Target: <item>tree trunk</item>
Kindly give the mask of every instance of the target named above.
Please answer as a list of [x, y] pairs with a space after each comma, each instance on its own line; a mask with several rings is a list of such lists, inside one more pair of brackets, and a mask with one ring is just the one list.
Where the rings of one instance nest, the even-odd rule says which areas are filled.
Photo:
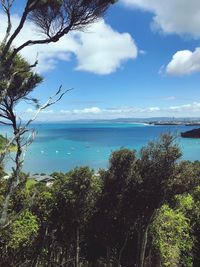
[[127, 233], [124, 243], [121, 249], [120, 250], [117, 264], [117, 267], [121, 267], [121, 260], [124, 250], [126, 247], [126, 246], [128, 239], [128, 233]]
[[138, 230], [137, 233], [137, 249], [136, 260], [136, 264], [135, 262], [134, 267], [138, 267], [139, 265], [140, 252], [141, 244], [141, 240], [142, 226], [140, 225]]
[[78, 226], [77, 225], [76, 236], [76, 252], [75, 263], [75, 267], [79, 267], [79, 266], [80, 262], [79, 264], [80, 252], [80, 231]]
[[42, 229], [41, 230], [39, 235], [39, 239], [37, 244], [36, 245], [35, 254], [34, 252], [33, 259], [30, 261], [32, 262], [31, 267], [37, 267], [38, 265], [39, 260], [41, 252], [44, 246], [46, 235], [47, 237], [48, 228], [46, 227]]
[[10, 112], [10, 116], [15, 137], [15, 140], [17, 148], [15, 159], [15, 167], [12, 168], [13, 171], [12, 176], [10, 179], [10, 185], [4, 201], [2, 211], [0, 215], [0, 228], [4, 228], [7, 222], [8, 218], [8, 212], [10, 200], [16, 187], [18, 186], [19, 182], [19, 178], [22, 167], [22, 163], [21, 159], [22, 151], [21, 136], [19, 133], [19, 129], [17, 126], [16, 117], [11, 108]]
[[140, 240], [139, 244], [140, 243], [138, 247], [139, 251], [137, 262], [136, 266], [139, 267], [144, 267], [145, 258], [146, 246], [147, 246], [148, 234], [149, 225], [146, 225], [142, 227], [141, 228], [140, 236]]

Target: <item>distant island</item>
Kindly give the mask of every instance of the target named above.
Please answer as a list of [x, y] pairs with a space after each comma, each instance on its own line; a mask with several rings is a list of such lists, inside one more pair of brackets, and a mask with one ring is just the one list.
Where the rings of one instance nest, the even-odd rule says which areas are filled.
[[200, 128], [196, 128], [198, 129], [195, 129], [181, 133], [181, 137], [186, 138], [200, 138]]

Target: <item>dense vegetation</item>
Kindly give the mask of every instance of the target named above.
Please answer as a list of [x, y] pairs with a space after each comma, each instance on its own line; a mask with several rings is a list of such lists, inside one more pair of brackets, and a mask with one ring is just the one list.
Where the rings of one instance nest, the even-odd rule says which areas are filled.
[[[0, 266], [67, 266], [72, 267], [89, 266], [93, 267], [104, 266], [109, 267], [118, 266], [180, 267], [200, 266], [200, 166], [199, 162], [180, 161], [181, 153], [172, 136], [164, 135], [159, 142], [150, 143], [137, 154], [133, 151], [126, 149], [121, 149], [112, 153], [107, 170], [100, 170], [98, 174], [87, 167], [80, 167], [65, 173], [55, 173], [51, 175], [55, 178], [53, 185], [48, 186], [43, 183], [38, 183], [27, 181], [27, 175], [21, 174], [20, 183], [13, 194], [9, 209], [12, 211], [6, 226], [0, 231]], [[2, 205], [8, 184], [7, 180], [1, 179], [0, 196], [0, 202]]]

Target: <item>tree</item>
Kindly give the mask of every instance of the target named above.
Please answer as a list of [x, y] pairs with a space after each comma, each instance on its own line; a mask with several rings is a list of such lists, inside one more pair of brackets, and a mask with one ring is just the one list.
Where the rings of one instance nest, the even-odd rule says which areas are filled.
[[[18, 266], [18, 264], [26, 262], [27, 258], [27, 248], [31, 246], [34, 239], [37, 234], [38, 229], [39, 227], [37, 222], [37, 218], [31, 212], [27, 210], [24, 210], [18, 217], [12, 223], [9, 227], [9, 228], [1, 232], [1, 242], [5, 242], [4, 247], [6, 247], [8, 251], [3, 251], [4, 252], [1, 256], [1, 266]], [[16, 255], [19, 254], [22, 256], [20, 258]], [[7, 237], [7, 239], [4, 238]], [[6, 230], [6, 235], [5, 233]], [[2, 235], [3, 232], [3, 237]], [[1, 252], [2, 253], [2, 249]]]
[[[27, 146], [33, 139], [32, 135], [23, 145], [22, 137], [27, 130], [27, 128], [41, 110], [46, 108], [60, 100], [65, 93], [70, 90], [62, 91], [61, 86], [55, 95], [56, 100], [52, 101], [53, 97], [50, 97], [48, 101], [42, 106], [37, 106], [38, 109], [34, 117], [25, 124], [25, 126], [21, 127], [21, 121], [17, 122], [17, 117], [13, 109], [18, 102], [27, 99], [27, 95], [34, 89], [37, 84], [41, 82], [41, 77], [30, 71], [37, 65], [37, 61], [32, 65], [28, 64], [17, 54], [27, 46], [38, 44], [46, 44], [59, 41], [60, 38], [74, 30], [80, 30], [92, 23], [102, 16], [113, 1], [109, 0], [95, 0], [91, 1], [85, 0], [58, 0], [54, 1], [50, 0], [27, 0], [24, 7], [19, 24], [12, 32], [12, 6], [15, 0], [1, 0], [1, 6], [7, 17], [7, 28], [3, 39], [0, 45], [0, 113], [1, 123], [8, 124], [7, 120], [10, 121], [14, 132], [14, 137], [7, 145], [5, 149], [0, 156], [0, 162], [2, 162], [10, 145], [14, 142], [17, 144], [17, 151], [15, 159], [16, 166], [12, 175], [9, 189], [4, 201], [0, 218], [0, 227], [5, 227], [8, 213], [8, 208], [10, 197], [17, 186], [19, 182], [19, 174], [22, 168], [22, 162], [21, 158], [23, 146]], [[20, 33], [24, 26], [27, 20], [31, 20], [43, 35], [43, 39], [33, 40], [29, 40], [17, 47], [13, 47], [13, 43]], [[37, 100], [31, 98], [31, 100], [38, 104]]]
[[[4, 158], [4, 157], [9, 150], [9, 145], [14, 145], [16, 149], [15, 154], [14, 165], [12, 174], [9, 183], [7, 191], [5, 194], [5, 199], [2, 208], [0, 220], [0, 225], [2, 226], [6, 224], [8, 219], [8, 207], [10, 199], [15, 189], [18, 185], [20, 181], [20, 173], [22, 169], [23, 159], [23, 150], [28, 144], [30, 140], [26, 140], [24, 136], [28, 129], [22, 125], [20, 119], [15, 112], [15, 108], [19, 101], [26, 100], [32, 100], [28, 97], [30, 93], [42, 80], [40, 76], [30, 71], [28, 63], [19, 56], [17, 56], [13, 59], [13, 63], [12, 65], [7, 73], [7, 77], [10, 78], [15, 73], [9, 85], [7, 92], [5, 96], [0, 103], [0, 124], [10, 125], [12, 127], [13, 133], [14, 138], [9, 142], [8, 141], [3, 150], [1, 150], [0, 157], [1, 164]], [[0, 82], [0, 87], [3, 88], [5, 87], [5, 80]]]
[[190, 221], [181, 210], [175, 210], [171, 208], [166, 204], [161, 207], [153, 223], [151, 231], [154, 247], [159, 255], [159, 260], [157, 264], [153, 263], [155, 266], [172, 267], [176, 267], [180, 266], [191, 267], [193, 266], [192, 252], [193, 244], [193, 238], [191, 234], [191, 230]]
[[[137, 249], [136, 266], [143, 267], [145, 262], [145, 257], [147, 253], [147, 247], [149, 228], [155, 217], [157, 212], [163, 204], [168, 203], [173, 199], [175, 195], [189, 191], [197, 185], [199, 181], [199, 177], [187, 162], [177, 162], [180, 158], [181, 154], [178, 146], [175, 142], [174, 137], [170, 135], [163, 135], [159, 141], [155, 142], [150, 142], [146, 147], [141, 150], [139, 159], [132, 155], [128, 158], [130, 152], [126, 150], [117, 153], [115, 152], [111, 158], [111, 166], [104, 176], [104, 184], [108, 186], [105, 191], [109, 197], [106, 199], [105, 203], [109, 203], [110, 209], [105, 217], [108, 227], [112, 227], [125, 216], [126, 228], [132, 236], [128, 239], [134, 238], [138, 244], [133, 246]], [[115, 239], [117, 230], [114, 232], [109, 228], [108, 233]], [[106, 205], [99, 210], [107, 210]]]
[[110, 158], [109, 162], [109, 166], [108, 170], [100, 172], [100, 178], [103, 182], [102, 194], [97, 203], [97, 211], [94, 215], [92, 222], [91, 229], [94, 233], [93, 236], [98, 236], [99, 242], [101, 239], [101, 244], [103, 244], [104, 250], [104, 256], [106, 259], [106, 266], [110, 267], [111, 261], [117, 266], [121, 266], [122, 259], [124, 250], [130, 234], [130, 228], [128, 214], [128, 206], [125, 200], [126, 191], [129, 183], [129, 179], [132, 171], [133, 171], [133, 165], [135, 164], [136, 158], [135, 152], [127, 149], [120, 149], [120, 150], [113, 152]]
[[[200, 256], [199, 258], [200, 252], [200, 222], [200, 192], [200, 187], [198, 186], [197, 186], [188, 194], [179, 195], [176, 197], [176, 201], [174, 205], [174, 209], [179, 210], [185, 215], [188, 220], [190, 224], [190, 234], [193, 239], [194, 242], [192, 251], [193, 261], [193, 265], [194, 267], [198, 267], [200, 263]], [[198, 174], [200, 170], [200, 166], [199, 162], [195, 162], [190, 164], [194, 167], [194, 172], [198, 172]]]
[[[32, 251], [30, 257], [30, 261], [29, 266], [37, 266], [41, 262], [46, 264], [47, 261], [49, 264], [51, 259], [48, 259], [49, 255], [48, 252], [48, 248], [51, 249], [50, 245], [54, 245], [50, 242], [56, 242], [54, 238], [53, 232], [54, 228], [54, 220], [52, 216], [52, 212], [56, 207], [56, 202], [53, 191], [57, 189], [54, 188], [53, 190], [41, 183], [36, 183], [30, 188], [30, 192], [31, 196], [34, 196], [34, 200], [31, 206], [31, 212], [36, 216], [39, 223], [39, 227], [38, 234], [35, 239], [32, 247]], [[55, 219], [61, 221], [61, 218], [57, 218]], [[56, 243], [55, 246], [56, 248]]]
[[[80, 267], [80, 243], [84, 235], [85, 230], [85, 226], [88, 222], [94, 210], [95, 205], [97, 196], [100, 189], [100, 185], [99, 182], [92, 171], [87, 167], [81, 167], [73, 170], [67, 174], [68, 179], [64, 185], [62, 185], [58, 193], [57, 204], [58, 211], [62, 219], [63, 215], [64, 215], [66, 219], [63, 218], [63, 225], [64, 231], [68, 232], [70, 231], [74, 240], [75, 256], [75, 266]], [[69, 229], [67, 229], [66, 221], [67, 220]], [[59, 210], [63, 206], [63, 211]]]
[[176, 144], [173, 136], [166, 134], [162, 136], [160, 141], [151, 143], [145, 148], [141, 150], [141, 157], [139, 163], [139, 167], [141, 178], [141, 182], [138, 188], [138, 195], [137, 204], [139, 213], [138, 220], [139, 245], [138, 246], [139, 251], [137, 263], [137, 267], [143, 267], [145, 258], [149, 227], [153, 220], [157, 212], [162, 205], [166, 203], [170, 203], [176, 194], [180, 194], [188, 192], [198, 185], [199, 181], [199, 176], [189, 164], [182, 162], [177, 162], [180, 158], [181, 154], [180, 150], [177, 144]]
[[[19, 174], [20, 164], [20, 159], [22, 152], [22, 147], [27, 143], [22, 144], [22, 136], [29, 130], [25, 129], [21, 130], [22, 127], [20, 119], [17, 115], [15, 111], [16, 105], [21, 101], [30, 101], [35, 104], [38, 104], [36, 99], [29, 97], [30, 93], [42, 82], [42, 77], [33, 72], [29, 70], [29, 65], [21, 56], [16, 56], [13, 60], [12, 66], [7, 74], [9, 80], [13, 75], [13, 79], [9, 85], [7, 92], [5, 96], [0, 103], [0, 124], [3, 124], [11, 126], [15, 137], [13, 142], [16, 146], [16, 150], [15, 164], [17, 167], [15, 170], [14, 176], [17, 178]], [[3, 88], [7, 87], [4, 80], [0, 82], [0, 87]], [[4, 154], [2, 151], [1, 155], [1, 159], [3, 159]]]
[[39, 219], [40, 225], [39, 234], [35, 240], [35, 246], [33, 254], [31, 266], [38, 264], [50, 266], [53, 265], [58, 266], [68, 266], [67, 264], [73, 264], [73, 266], [80, 267], [81, 263], [85, 261], [85, 250], [84, 248], [86, 240], [86, 229], [91, 217], [95, 210], [96, 201], [101, 190], [101, 184], [98, 178], [94, 174], [94, 172], [87, 167], [79, 167], [65, 174], [54, 175], [59, 176], [52, 188], [43, 190], [37, 195], [33, 204], [32, 211]]
[[[122, 264], [135, 264], [139, 267], [143, 267], [147, 253], [151, 245], [147, 246], [149, 230], [152, 223], [159, 209], [166, 203], [170, 203], [176, 194], [187, 192], [195, 187], [199, 181], [199, 176], [192, 166], [187, 162], [178, 162], [181, 155], [178, 145], [176, 144], [173, 136], [164, 134], [158, 142], [151, 142], [141, 150], [139, 158], [134, 152], [127, 149], [122, 149], [111, 154], [109, 169], [105, 171], [101, 171], [100, 176], [103, 182], [102, 194], [97, 204], [97, 211], [93, 216], [92, 223], [90, 227], [91, 236], [96, 236], [98, 245], [102, 251], [100, 255], [106, 259], [107, 266], [110, 266], [111, 262], [118, 266]], [[95, 243], [94, 239], [90, 238], [91, 242]], [[126, 255], [126, 260], [124, 259], [123, 255]], [[137, 251], [136, 256], [134, 251]]]
[[[190, 191], [190, 193], [187, 193], [176, 195], [170, 205], [171, 206], [164, 204], [158, 212], [152, 225], [150, 229], [150, 232], [153, 244], [152, 254], [154, 259], [151, 263], [155, 266], [183, 266], [187, 267], [192, 266], [199, 266], [199, 218], [200, 214], [199, 203], [199, 185]], [[199, 164], [197, 163], [188, 162], [186, 163], [192, 167], [194, 172], [199, 172]]]

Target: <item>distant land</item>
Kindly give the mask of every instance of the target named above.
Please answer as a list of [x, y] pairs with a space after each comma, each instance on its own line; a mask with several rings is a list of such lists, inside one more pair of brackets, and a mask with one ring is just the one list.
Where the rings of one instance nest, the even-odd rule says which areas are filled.
[[196, 129], [195, 129], [181, 133], [181, 137], [186, 138], [200, 138], [200, 128]]
[[122, 123], [146, 123], [152, 125], [177, 125], [196, 126], [200, 126], [200, 117], [182, 117], [178, 118], [174, 117], [152, 117], [148, 118], [127, 118], [107, 119], [82, 119], [76, 120], [56, 121], [35, 121], [34, 124], [42, 124], [67, 123], [107, 123], [111, 122]]

